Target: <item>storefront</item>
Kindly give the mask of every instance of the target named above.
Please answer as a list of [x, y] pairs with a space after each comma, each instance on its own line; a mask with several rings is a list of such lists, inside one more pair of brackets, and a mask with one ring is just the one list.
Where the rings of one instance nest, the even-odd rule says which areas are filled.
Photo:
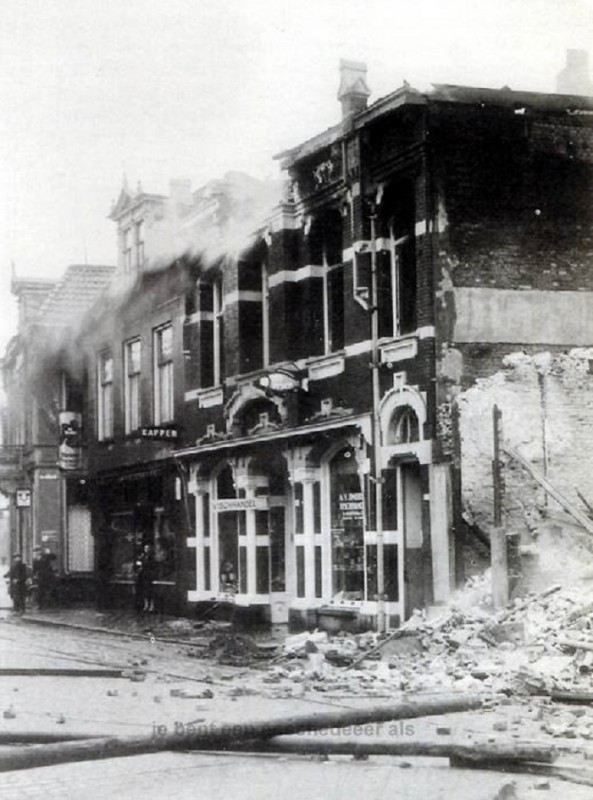
[[100, 476], [94, 480], [93, 524], [96, 532], [97, 568], [99, 599], [104, 606], [133, 605], [138, 561], [146, 546], [150, 546], [155, 559], [155, 592], [161, 607], [169, 612], [180, 611], [179, 594], [181, 590], [179, 560], [183, 530], [180, 505], [179, 478], [172, 468], [163, 467], [124, 472], [116, 476]]
[[[370, 476], [371, 451], [368, 433], [368, 417], [328, 425], [312, 436], [279, 431], [257, 441], [218, 442], [177, 455], [189, 463], [189, 500], [195, 515], [195, 534], [188, 539], [189, 559], [195, 561], [195, 587], [187, 592], [190, 604], [226, 600], [240, 608], [256, 610], [258, 618], [277, 623], [289, 622], [294, 626], [328, 625], [351, 627], [372, 626], [378, 612], [377, 561], [377, 536], [373, 486]], [[411, 447], [387, 451], [383, 473], [383, 509], [384, 611], [394, 625], [405, 618], [426, 593], [425, 566], [428, 537], [428, 468], [417, 461]]]

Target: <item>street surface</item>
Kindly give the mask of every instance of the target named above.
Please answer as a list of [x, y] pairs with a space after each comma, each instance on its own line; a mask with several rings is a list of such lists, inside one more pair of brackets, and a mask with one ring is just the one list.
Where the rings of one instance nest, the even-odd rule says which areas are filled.
[[[155, 735], [191, 724], [220, 724], [323, 710], [363, 707], [382, 702], [375, 697], [347, 697], [300, 684], [297, 696], [280, 697], [264, 663], [256, 663], [246, 668], [227, 666], [203, 657], [197, 658], [195, 646], [155, 640], [151, 635], [152, 620], [130, 620], [126, 628], [142, 638], [84, 629], [101, 626], [105, 619], [94, 612], [54, 613], [53, 622], [70, 618], [79, 628], [40, 625], [6, 611], [0, 621], [0, 735], [18, 740], [22, 734]], [[325, 761], [313, 756], [218, 753], [161, 753], [153, 755], [68, 764], [0, 774], [0, 797], [5, 800], [12, 798], [143, 798], [227, 797], [232, 798], [366, 798], [427, 798], [526, 799], [545, 796], [579, 800], [593, 797], [593, 788], [534, 776], [449, 768], [447, 760], [373, 756], [365, 761], [354, 761], [350, 756], [332, 757]], [[536, 738], [540, 726], [530, 706], [511, 704], [493, 710], [406, 721], [406, 726], [375, 725], [372, 731], [352, 733], [358, 740], [389, 735], [443, 741], [443, 726], [458, 740], [491, 732], [497, 722], [509, 727], [509, 735]], [[102, 666], [127, 670], [123, 678], [25, 675], [1, 675], [1, 669], [76, 669]]]

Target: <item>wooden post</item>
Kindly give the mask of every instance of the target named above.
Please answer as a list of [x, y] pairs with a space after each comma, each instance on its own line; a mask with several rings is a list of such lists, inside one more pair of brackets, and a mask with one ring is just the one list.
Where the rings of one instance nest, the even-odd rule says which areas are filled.
[[502, 466], [500, 457], [501, 451], [502, 425], [502, 413], [497, 405], [493, 405], [493, 457], [492, 466], [493, 488], [493, 527], [491, 531], [491, 563], [493, 602], [496, 609], [507, 605], [509, 592], [506, 538], [503, 522], [502, 506], [504, 486], [503, 488]]
[[[484, 763], [533, 761], [540, 763], [552, 763], [557, 755], [553, 745], [541, 742], [510, 740], [500, 740], [484, 742], [438, 742], [427, 740], [407, 740], [403, 737], [388, 740], [384, 738], [378, 739], [355, 740], [342, 736], [324, 737], [299, 735], [274, 737], [267, 741], [251, 742], [238, 745], [236, 749], [240, 751], [275, 752], [284, 752], [306, 754], [348, 754], [364, 756], [379, 755], [462, 759], [480, 766]], [[405, 730], [403, 724], [400, 729]]]
[[159, 725], [141, 737], [115, 737], [8, 748], [0, 752], [0, 772], [66, 763], [137, 755], [174, 750], [224, 749], [242, 741], [267, 739], [285, 734], [407, 719], [473, 710], [482, 707], [484, 701], [477, 695], [458, 694], [417, 700], [405, 699], [398, 703], [377, 707], [297, 714], [290, 717], [262, 718], [251, 720], [238, 717], [235, 721], [176, 724], [174, 730]]

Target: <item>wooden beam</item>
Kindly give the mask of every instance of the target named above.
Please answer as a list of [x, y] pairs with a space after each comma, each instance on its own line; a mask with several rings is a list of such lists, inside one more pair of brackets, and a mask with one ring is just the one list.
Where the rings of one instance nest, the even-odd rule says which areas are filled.
[[81, 761], [98, 760], [114, 757], [124, 757], [171, 750], [225, 749], [235, 742], [266, 739], [280, 735], [414, 718], [474, 710], [483, 706], [483, 698], [471, 695], [448, 695], [450, 696], [410, 700], [405, 699], [398, 703], [370, 708], [315, 712], [274, 719], [237, 719], [233, 722], [221, 723], [213, 722], [182, 726], [182, 730], [171, 731], [158, 727], [143, 737], [115, 737], [12, 748], [0, 754], [0, 772]]

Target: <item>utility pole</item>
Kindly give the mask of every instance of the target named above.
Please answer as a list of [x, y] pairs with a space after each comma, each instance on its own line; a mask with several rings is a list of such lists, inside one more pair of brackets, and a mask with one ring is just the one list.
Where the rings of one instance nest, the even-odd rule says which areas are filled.
[[493, 526], [491, 532], [491, 563], [493, 602], [496, 609], [507, 605], [509, 592], [506, 536], [503, 524], [502, 506], [504, 490], [501, 459], [502, 419], [502, 413], [497, 405], [493, 405], [493, 457], [492, 466], [493, 488]]
[[383, 518], [383, 488], [381, 442], [381, 423], [379, 411], [380, 396], [378, 331], [378, 286], [376, 240], [376, 213], [374, 203], [370, 210], [371, 258], [371, 343], [372, 401], [373, 406], [372, 423], [372, 446], [373, 460], [372, 479], [374, 486], [377, 559], [377, 632], [383, 632], [386, 628], [385, 601]]

